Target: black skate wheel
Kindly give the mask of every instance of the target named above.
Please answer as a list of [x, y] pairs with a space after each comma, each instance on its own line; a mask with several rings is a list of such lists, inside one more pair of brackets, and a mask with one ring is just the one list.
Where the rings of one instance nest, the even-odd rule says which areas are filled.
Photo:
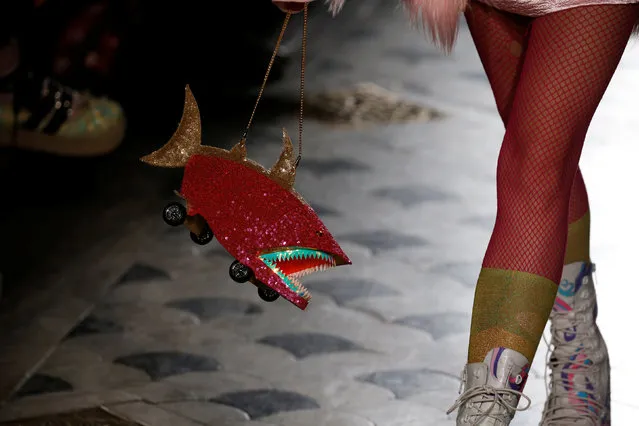
[[192, 232], [190, 234], [191, 240], [195, 243], [199, 245], [206, 245], [210, 243], [213, 239], [214, 235], [210, 228], [207, 225], [199, 235], [198, 235]]
[[258, 290], [258, 296], [264, 301], [269, 302], [273, 302], [277, 300], [280, 296], [276, 291], [271, 289], [267, 287], [259, 287]]
[[187, 215], [186, 209], [181, 203], [175, 202], [167, 204], [163, 211], [163, 219], [165, 222], [167, 224], [174, 227], [178, 226], [183, 225], [186, 219]]
[[229, 275], [235, 282], [240, 283], [245, 283], [249, 281], [252, 277], [253, 273], [249, 267], [243, 264], [236, 260], [229, 266]]

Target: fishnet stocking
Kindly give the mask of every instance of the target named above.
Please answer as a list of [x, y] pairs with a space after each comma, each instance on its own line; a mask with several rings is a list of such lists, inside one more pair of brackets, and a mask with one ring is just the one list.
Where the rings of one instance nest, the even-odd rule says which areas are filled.
[[[490, 349], [503, 345], [515, 350], [532, 360], [551, 308], [561, 274], [569, 220], [580, 227], [589, 225], [579, 218], [588, 219], [588, 197], [577, 165], [588, 126], [614, 72], [639, 14], [638, 5], [581, 7], [534, 19], [524, 18], [500, 12], [475, 1], [467, 15], [469, 26], [492, 87], [499, 112], [507, 128], [498, 164], [498, 215], [475, 294], [468, 361], [479, 363]], [[572, 244], [588, 245], [588, 232], [576, 232]]]
[[[525, 54], [515, 95], [512, 100], [497, 171], [498, 203], [497, 219], [484, 261], [484, 267], [525, 272], [545, 277], [557, 283], [560, 279], [566, 242], [570, 193], [577, 169], [582, 147], [589, 124], [616, 68], [639, 15], [639, 5], [602, 5], [578, 7], [534, 19], [531, 23]], [[503, 112], [508, 113], [508, 107], [502, 107]], [[494, 31], [502, 30], [496, 25]]]
[[571, 224], [580, 219], [589, 211], [589, 200], [584, 180], [580, 169], [578, 168], [573, 182], [570, 199], [568, 213], [568, 223]]
[[529, 25], [532, 19], [500, 11], [494, 8], [479, 2], [473, 1], [465, 14], [469, 29], [492, 89], [498, 111], [505, 126], [508, 122], [519, 77], [523, 63]]
[[[508, 122], [517, 85], [524, 60], [528, 35], [532, 19], [500, 11], [475, 0], [465, 15], [473, 39], [491, 86], [498, 111], [505, 126]], [[589, 210], [589, 203], [585, 183], [579, 168], [576, 173], [571, 192], [568, 222], [572, 223], [582, 218]], [[578, 244], [590, 244], [587, 240]]]

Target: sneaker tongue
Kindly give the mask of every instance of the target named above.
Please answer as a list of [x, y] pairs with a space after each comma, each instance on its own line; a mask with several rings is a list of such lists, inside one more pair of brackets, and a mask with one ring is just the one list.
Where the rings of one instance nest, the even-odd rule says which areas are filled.
[[491, 350], [485, 357], [484, 362], [488, 367], [489, 371], [488, 380], [491, 385], [503, 388], [508, 387], [511, 389], [521, 392], [525, 385], [529, 370], [529, 362], [523, 355], [516, 351], [501, 347]]

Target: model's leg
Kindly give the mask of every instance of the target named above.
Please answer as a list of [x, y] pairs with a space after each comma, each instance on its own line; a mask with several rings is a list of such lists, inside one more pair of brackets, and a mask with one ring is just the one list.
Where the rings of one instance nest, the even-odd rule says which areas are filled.
[[[596, 324], [596, 294], [593, 284], [589, 250], [590, 220], [588, 196], [582, 175], [578, 169], [573, 183], [570, 197], [567, 245], [560, 287], [551, 315], [553, 353], [549, 365], [551, 369], [551, 388], [543, 421], [548, 422], [560, 416], [565, 421], [568, 415], [582, 418], [585, 400], [576, 396], [581, 393], [589, 396], [588, 404], [600, 404], [599, 412], [605, 420], [610, 418], [610, 380], [608, 355], [605, 344]], [[498, 110], [505, 126], [508, 121], [525, 53], [530, 19], [502, 12], [475, 1], [465, 15], [469, 28], [492, 89]], [[570, 359], [578, 350], [584, 359], [590, 360], [587, 364]], [[598, 383], [597, 387], [592, 386], [587, 393], [582, 389], [592, 383]], [[578, 375], [565, 373], [576, 368], [581, 369]], [[598, 348], [595, 354], [591, 356], [592, 351], [583, 348]], [[595, 331], [588, 335], [587, 330]]]
[[547, 426], [583, 421], [590, 417], [594, 425], [610, 426], [610, 369], [608, 353], [605, 342], [596, 323], [597, 315], [597, 303], [592, 273], [594, 268], [589, 259], [588, 243], [590, 221], [585, 187], [582, 176], [578, 173], [573, 184], [573, 194], [577, 184], [584, 195], [583, 202], [577, 202], [571, 196], [566, 254], [560, 285], [550, 317], [551, 323], [551, 343], [553, 350], [548, 365], [551, 371], [550, 378], [550, 390], [540, 425]]
[[471, 35], [490, 84], [495, 100], [497, 109], [505, 127], [509, 118], [516, 89], [523, 63], [527, 41], [527, 35], [532, 19], [500, 11], [477, 1], [473, 1], [470, 8], [466, 11], [465, 16]]
[[[570, 194], [587, 128], [613, 74], [639, 14], [639, 7], [635, 5], [618, 6], [592, 6], [572, 9], [536, 19], [531, 27], [524, 63], [513, 102], [498, 166], [498, 211], [496, 223], [477, 286], [469, 351], [469, 365], [466, 371], [477, 382], [483, 378], [486, 384], [503, 397], [491, 399], [485, 404], [464, 404], [458, 423], [475, 422], [486, 418], [482, 411], [489, 409], [491, 416], [501, 416], [501, 424], [508, 424], [517, 398], [513, 391], [521, 391], [525, 382], [526, 363], [532, 360], [555, 298], [565, 255]], [[508, 389], [502, 389], [484, 378], [489, 371], [510, 376]], [[483, 387], [470, 390], [461, 398], [460, 402], [484, 402], [487, 395], [475, 395]], [[492, 366], [489, 370], [483, 360]]]
[[[507, 125], [525, 53], [530, 19], [502, 12], [478, 2], [473, 2], [472, 7], [465, 14], [471, 34], [491, 86], [499, 114], [505, 126]], [[569, 209], [569, 228], [565, 259], [565, 266], [576, 263], [585, 264], [590, 262], [590, 220], [588, 196], [581, 172], [578, 168], [572, 188]], [[568, 267], [562, 278], [574, 283], [577, 278]]]

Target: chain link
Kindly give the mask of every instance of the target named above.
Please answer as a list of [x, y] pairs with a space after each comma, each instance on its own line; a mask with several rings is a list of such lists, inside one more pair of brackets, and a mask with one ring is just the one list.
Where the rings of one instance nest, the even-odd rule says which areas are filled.
[[[303, 138], [304, 99], [307, 50], [308, 26], [308, 3], [305, 3], [303, 14], [303, 30], [301, 60], [300, 85], [300, 103], [298, 129], [298, 156], [296, 160], [295, 166], [298, 166], [302, 158]], [[269, 76], [271, 72], [292, 15], [289, 11], [285, 18], [272, 55], [268, 65], [266, 73], [261, 86], [259, 90], [258, 95], [247, 125], [241, 139], [240, 144], [245, 146], [248, 133], [253, 123], [256, 114], [257, 108], [263, 96]]]

